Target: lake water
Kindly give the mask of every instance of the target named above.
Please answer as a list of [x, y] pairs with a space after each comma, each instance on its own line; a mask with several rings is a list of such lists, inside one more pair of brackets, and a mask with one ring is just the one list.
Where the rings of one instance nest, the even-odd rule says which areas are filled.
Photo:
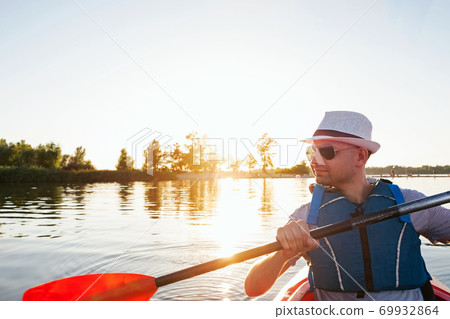
[[[313, 179], [236, 179], [167, 181], [155, 183], [107, 184], [102, 183], [79, 185], [0, 185], [0, 300], [20, 300], [24, 291], [31, 287], [60, 278], [91, 273], [114, 272], [138, 273], [157, 277], [207, 261], [274, 241], [276, 229], [286, 222], [289, 214], [296, 208], [309, 201], [311, 196], [307, 188]], [[279, 290], [305, 263], [300, 261], [283, 276], [269, 292], [258, 298], [250, 298], [245, 295], [243, 284], [247, 272], [255, 260], [251, 260], [160, 288], [151, 300], [272, 300]], [[448, 266], [450, 259], [450, 246], [431, 246], [424, 238], [422, 248], [429, 271], [444, 283], [450, 286], [450, 273]], [[396, 178], [395, 182], [402, 187], [417, 189], [428, 195], [450, 190], [450, 177], [431, 178], [412, 178]]]

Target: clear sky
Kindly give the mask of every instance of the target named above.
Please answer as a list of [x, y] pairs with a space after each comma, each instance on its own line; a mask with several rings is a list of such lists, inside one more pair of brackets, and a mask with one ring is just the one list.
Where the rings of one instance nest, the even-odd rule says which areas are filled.
[[172, 142], [186, 143], [185, 135], [194, 130], [215, 138], [247, 138], [254, 141], [265, 132], [276, 138], [303, 138], [311, 135], [327, 110], [351, 110], [363, 113], [371, 119], [374, 127], [373, 138], [383, 146], [370, 160], [368, 166], [403, 165], [450, 165], [450, 89], [450, 18], [450, 2], [421, 0], [375, 1], [311, 1], [86, 1], [0, 1], [0, 137], [12, 143], [24, 139], [34, 146], [52, 141], [60, 145], [64, 153], [73, 153], [76, 147], [83, 145], [96, 168], [114, 168], [121, 149], [134, 134], [147, 127], [173, 137]]

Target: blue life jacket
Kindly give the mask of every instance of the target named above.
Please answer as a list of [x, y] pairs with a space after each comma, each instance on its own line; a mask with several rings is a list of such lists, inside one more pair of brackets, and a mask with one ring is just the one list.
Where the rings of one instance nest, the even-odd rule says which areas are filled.
[[[420, 250], [420, 239], [410, 221], [409, 215], [404, 216], [320, 239], [320, 247], [308, 252], [310, 260], [310, 279], [315, 287], [330, 291], [360, 292], [364, 290], [369, 291], [402, 290], [422, 287], [431, 278], [426, 269]], [[343, 221], [359, 215], [371, 213], [404, 202], [401, 192], [397, 185], [390, 184], [378, 181], [371, 193], [363, 204], [357, 205], [351, 202], [342, 195], [336, 191], [317, 184], [314, 190], [307, 222], [311, 225], [323, 226]]]

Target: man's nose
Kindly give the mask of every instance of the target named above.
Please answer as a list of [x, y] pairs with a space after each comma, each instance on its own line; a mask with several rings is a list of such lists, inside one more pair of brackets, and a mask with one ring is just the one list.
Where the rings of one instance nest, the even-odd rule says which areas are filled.
[[312, 164], [316, 166], [324, 166], [325, 164], [325, 163], [319, 151], [317, 151], [317, 153], [316, 151], [312, 160]]

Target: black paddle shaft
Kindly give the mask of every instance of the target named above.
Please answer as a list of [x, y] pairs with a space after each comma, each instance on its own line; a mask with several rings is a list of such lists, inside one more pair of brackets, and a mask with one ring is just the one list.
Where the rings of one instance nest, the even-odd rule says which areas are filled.
[[[450, 202], [450, 190], [439, 194], [394, 206], [362, 216], [353, 218], [342, 222], [314, 229], [310, 233], [311, 237], [318, 239], [376, 223], [432, 207], [441, 205]], [[155, 283], [157, 288], [166, 285], [229, 266], [229, 265], [241, 262], [274, 252], [282, 249], [281, 244], [277, 241], [271, 243], [241, 252], [231, 256], [217, 259], [198, 265], [163, 276], [155, 278]]]

